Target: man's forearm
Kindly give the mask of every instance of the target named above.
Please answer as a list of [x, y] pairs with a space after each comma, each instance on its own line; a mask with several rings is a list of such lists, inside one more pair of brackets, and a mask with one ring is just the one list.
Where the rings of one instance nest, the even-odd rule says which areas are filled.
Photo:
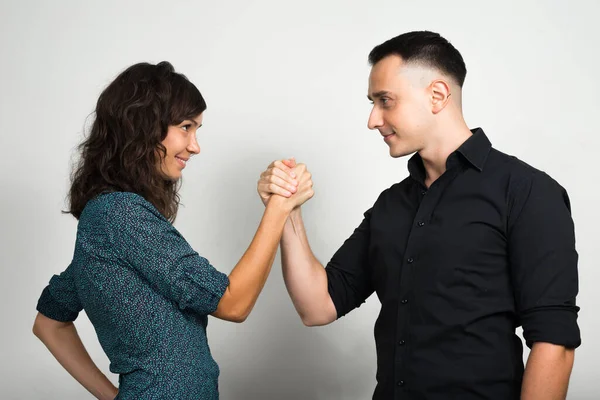
[[574, 350], [568, 349], [564, 347], [548, 343], [535, 343], [530, 353], [524, 375], [521, 396], [521, 400], [562, 400], [566, 399], [569, 380], [573, 365], [574, 359]]
[[90, 357], [81, 340], [73, 323], [65, 323], [52, 320], [38, 313], [34, 327], [34, 332], [38, 337], [46, 346], [61, 365], [83, 386], [93, 395], [98, 399], [114, 399], [118, 393], [117, 389], [99, 369]]
[[300, 210], [298, 207], [290, 215], [285, 226], [281, 242], [281, 255], [284, 281], [293, 303], [303, 322], [307, 325], [323, 325], [333, 322], [336, 318], [337, 314], [327, 288], [327, 276], [323, 267], [313, 254], [308, 242]]

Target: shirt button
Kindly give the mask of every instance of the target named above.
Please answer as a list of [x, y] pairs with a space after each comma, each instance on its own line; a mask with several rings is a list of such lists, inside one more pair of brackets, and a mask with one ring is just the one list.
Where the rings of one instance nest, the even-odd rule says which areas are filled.
[[420, 221], [416, 224], [420, 227], [423, 227], [425, 224], [425, 222], [421, 221]]
[[406, 299], [404, 299], [402, 300], [401, 301], [402, 304], [407, 304], [408, 302], [408, 300]]
[[414, 259], [412, 258], [408, 258], [407, 261], [410, 265], [411, 264], [414, 262]]
[[427, 193], [427, 191], [423, 190], [421, 193], [421, 195], [426, 195]]
[[398, 345], [402, 346], [405, 345], [405, 341], [404, 340], [400, 340], [398, 343]]
[[405, 382], [402, 380], [401, 380], [397, 382], [397, 385], [400, 386], [404, 386]]

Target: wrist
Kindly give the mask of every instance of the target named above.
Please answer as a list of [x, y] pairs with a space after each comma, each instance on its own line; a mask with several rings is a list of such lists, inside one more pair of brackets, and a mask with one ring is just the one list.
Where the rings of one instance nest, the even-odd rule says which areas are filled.
[[276, 195], [273, 195], [270, 199], [267, 205], [267, 209], [277, 210], [283, 212], [288, 216], [291, 214], [294, 208], [294, 205], [284, 197]]
[[296, 206], [298, 207], [293, 208], [290, 213], [289, 218], [294, 220], [298, 218], [301, 218], [301, 206]]
[[114, 400], [118, 394], [118, 388], [112, 384], [113, 383], [108, 380], [108, 378], [102, 374], [103, 379], [106, 381], [106, 385], [98, 390], [100, 390], [98, 394], [95, 396], [99, 399], [104, 400]]

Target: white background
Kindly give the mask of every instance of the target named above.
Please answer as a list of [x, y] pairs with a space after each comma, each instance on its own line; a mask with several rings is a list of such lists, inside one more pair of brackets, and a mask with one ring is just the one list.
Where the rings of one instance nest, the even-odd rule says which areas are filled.
[[[406, 159], [391, 159], [379, 134], [366, 128], [370, 106], [366, 96], [369, 67], [366, 58], [373, 46], [406, 31], [427, 29], [439, 32], [460, 50], [469, 69], [464, 90], [465, 116], [470, 127], [482, 126], [495, 147], [549, 173], [566, 188], [571, 198], [580, 258], [580, 325], [584, 344], [577, 352], [568, 399], [596, 399], [600, 353], [598, 299], [598, 161], [600, 98], [597, 18], [600, 12], [598, 1], [368, 1], [170, 1], [48, 1], [2, 0], [0, 7], [0, 177], [1, 277], [0, 382], [2, 399], [78, 399], [91, 397], [59, 365], [31, 332], [37, 298], [53, 273], [61, 272], [72, 258], [77, 220], [60, 212], [65, 205], [71, 161], [101, 90], [122, 70], [135, 62], [168, 60], [198, 86], [209, 104], [199, 139], [203, 152], [185, 169], [181, 208], [176, 225], [195, 249], [227, 274], [248, 246], [263, 209], [254, 189], [258, 175], [273, 159], [294, 156], [313, 172], [316, 195], [303, 209], [309, 237], [316, 256], [325, 264], [383, 190], [407, 176]], [[221, 399], [369, 399], [375, 386], [375, 356], [373, 326], [380, 307], [376, 295], [356, 311], [326, 328], [304, 328], [286, 294], [278, 258], [271, 276], [250, 318], [240, 326], [211, 318], [208, 329], [209, 343], [221, 370]], [[116, 382], [84, 312], [75, 324], [97, 364]]]

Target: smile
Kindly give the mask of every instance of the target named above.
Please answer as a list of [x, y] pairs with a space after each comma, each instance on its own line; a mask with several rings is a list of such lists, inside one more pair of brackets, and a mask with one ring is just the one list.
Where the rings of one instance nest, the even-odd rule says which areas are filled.
[[180, 166], [184, 169], [189, 159], [186, 159], [175, 156], [175, 158]]
[[390, 140], [395, 134], [393, 133], [385, 135], [382, 134], [384, 141], [386, 141], [386, 142]]

